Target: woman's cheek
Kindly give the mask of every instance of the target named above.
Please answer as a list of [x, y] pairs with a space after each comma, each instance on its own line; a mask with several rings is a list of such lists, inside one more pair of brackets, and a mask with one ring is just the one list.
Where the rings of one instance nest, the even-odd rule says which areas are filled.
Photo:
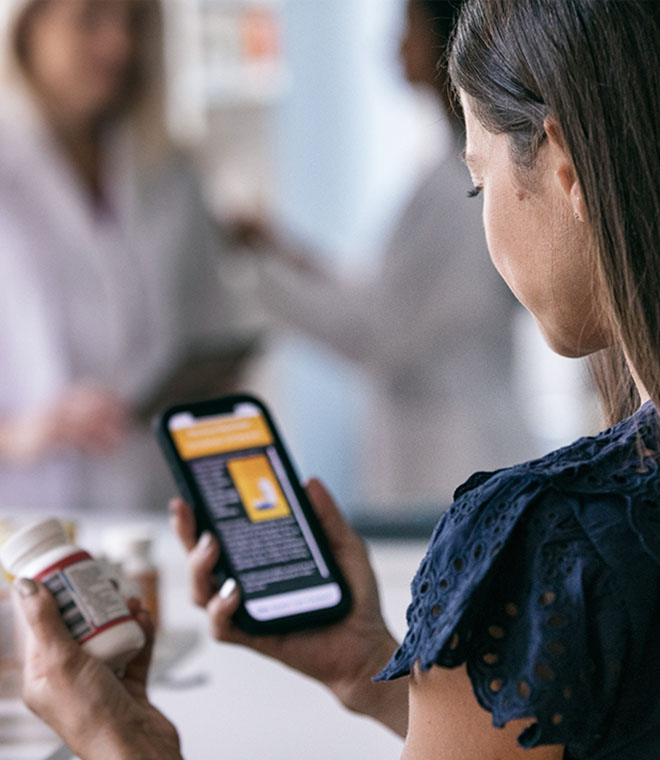
[[484, 199], [483, 221], [489, 255], [495, 268], [516, 297], [520, 300], [520, 296], [517, 292], [514, 273], [511, 263], [511, 258], [508, 248], [511, 240], [507, 240], [506, 227], [503, 228], [489, 201], [487, 194]]
[[502, 182], [484, 197], [484, 227], [491, 259], [495, 267], [517, 299], [531, 312], [543, 311], [545, 302], [544, 292], [548, 284], [548, 258], [546, 254], [546, 227], [538, 220], [528, 196], [520, 193], [510, 181]]

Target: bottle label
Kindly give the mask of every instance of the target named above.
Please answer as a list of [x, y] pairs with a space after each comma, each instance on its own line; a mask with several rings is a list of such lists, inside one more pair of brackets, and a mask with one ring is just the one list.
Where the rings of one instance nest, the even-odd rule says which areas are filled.
[[75, 639], [81, 644], [107, 629], [132, 618], [124, 601], [113, 584], [104, 573], [100, 565], [86, 552], [81, 551], [63, 559], [36, 575], [36, 579], [45, 584], [53, 594], [64, 622]]

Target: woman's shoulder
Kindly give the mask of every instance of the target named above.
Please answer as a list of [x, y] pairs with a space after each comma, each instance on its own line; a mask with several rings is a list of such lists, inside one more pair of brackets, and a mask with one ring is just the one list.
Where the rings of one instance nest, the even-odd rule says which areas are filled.
[[[499, 536], [506, 533], [506, 526], [514, 523], [526, 513], [542, 504], [546, 507], [579, 504], [582, 517], [586, 521], [589, 507], [602, 502], [616, 500], [627, 505], [625, 513], [632, 523], [640, 526], [652, 498], [660, 489], [660, 453], [658, 416], [652, 403], [648, 402], [635, 414], [595, 436], [583, 437], [571, 444], [534, 460], [493, 472], [477, 472], [455, 491], [453, 504], [437, 526], [433, 541], [438, 541], [441, 534], [449, 532], [455, 536], [466, 530], [473, 536], [476, 522], [483, 528], [493, 528], [484, 532], [497, 542]], [[660, 544], [651, 552], [660, 559]], [[649, 542], [649, 550], [652, 536], [644, 536]]]
[[[503, 554], [522, 556], [526, 551], [537, 552], [543, 547], [557, 544], [566, 555], [570, 544], [573, 553], [583, 551], [612, 567], [629, 562], [633, 544], [641, 553], [642, 561], [651, 560], [660, 566], [660, 459], [658, 453], [658, 416], [650, 401], [635, 414], [596, 436], [582, 438], [570, 445], [538, 459], [491, 473], [476, 473], [456, 491], [453, 504], [438, 523], [412, 589], [420, 591], [425, 588], [422, 578], [426, 573], [455, 575], [457, 592], [472, 593], [491, 571]], [[520, 566], [521, 579], [539, 569], [533, 566]], [[632, 544], [622, 553], [622, 543]]]
[[500, 726], [513, 718], [534, 717], [539, 721], [522, 741], [529, 747], [545, 742], [574, 745], [582, 724], [585, 746], [593, 743], [604, 728], [589, 716], [602, 716], [616, 704], [627, 687], [622, 684], [621, 670], [625, 660], [628, 674], [641, 671], [646, 661], [645, 646], [653, 632], [660, 605], [655, 593], [660, 586], [660, 548], [657, 492], [660, 484], [655, 456], [657, 418], [652, 405], [646, 405], [636, 415], [593, 438], [586, 438], [538, 460], [493, 473], [478, 473], [457, 491], [455, 503], [438, 524], [427, 553], [412, 584], [412, 602], [408, 611], [409, 633], [380, 677], [391, 678], [407, 673], [416, 661], [425, 670], [436, 664], [450, 668], [467, 662], [477, 698]]

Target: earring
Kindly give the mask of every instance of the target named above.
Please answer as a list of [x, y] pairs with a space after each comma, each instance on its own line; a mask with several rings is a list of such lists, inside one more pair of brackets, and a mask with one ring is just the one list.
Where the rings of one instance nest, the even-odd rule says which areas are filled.
[[[581, 222], [583, 221], [582, 217], [579, 211], [575, 210], [574, 213], [574, 217], [576, 221]], [[581, 200], [581, 198], [578, 194], [575, 198], [575, 204], [579, 204]]]

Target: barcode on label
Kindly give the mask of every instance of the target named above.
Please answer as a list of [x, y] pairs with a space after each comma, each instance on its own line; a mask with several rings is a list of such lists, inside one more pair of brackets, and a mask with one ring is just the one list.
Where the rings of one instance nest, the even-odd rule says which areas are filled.
[[74, 638], [79, 639], [92, 633], [93, 629], [84, 618], [75, 602], [68, 588], [62, 575], [58, 570], [42, 580], [54, 596], [61, 615], [64, 621]]

